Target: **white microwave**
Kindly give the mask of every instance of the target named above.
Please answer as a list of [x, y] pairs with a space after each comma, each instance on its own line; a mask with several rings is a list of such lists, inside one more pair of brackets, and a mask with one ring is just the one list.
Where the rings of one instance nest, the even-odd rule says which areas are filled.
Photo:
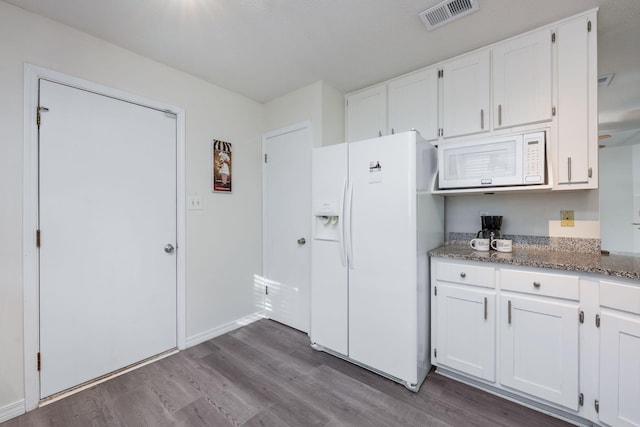
[[456, 188], [469, 188], [507, 186], [534, 185], [546, 184], [546, 131], [536, 132], [462, 141], [441, 143], [438, 148], [439, 188], [443, 189]]

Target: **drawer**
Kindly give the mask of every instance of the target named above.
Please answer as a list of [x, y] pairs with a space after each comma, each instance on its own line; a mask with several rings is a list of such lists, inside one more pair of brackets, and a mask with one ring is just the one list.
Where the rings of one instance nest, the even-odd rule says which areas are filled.
[[506, 269], [500, 269], [500, 286], [501, 290], [511, 291], [573, 300], [579, 300], [579, 277], [570, 275], [544, 273]]
[[600, 281], [600, 306], [602, 306], [620, 310], [640, 315], [640, 286], [636, 286], [606, 281]]
[[462, 284], [491, 288], [495, 288], [495, 268], [462, 263], [446, 262], [438, 261], [436, 264], [436, 280]]

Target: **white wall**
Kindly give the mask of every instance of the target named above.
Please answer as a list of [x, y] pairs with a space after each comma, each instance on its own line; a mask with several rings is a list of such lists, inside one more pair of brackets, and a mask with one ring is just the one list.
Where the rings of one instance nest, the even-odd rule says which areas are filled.
[[630, 145], [614, 146], [608, 146], [600, 150], [600, 210], [602, 241], [602, 248], [611, 252], [640, 254], [640, 230], [631, 223], [640, 223], [640, 144], [632, 140]]
[[631, 223], [634, 222], [632, 169], [633, 161], [632, 155], [634, 146], [605, 147], [600, 150], [600, 202], [602, 207], [600, 213], [602, 232], [602, 248], [614, 252], [633, 252], [633, 235]]
[[[480, 214], [485, 211], [488, 215], [500, 215], [504, 216], [502, 230], [503, 234], [520, 235], [563, 237], [599, 238], [599, 203], [597, 190], [584, 190], [582, 191], [561, 191], [531, 194], [523, 193], [465, 196], [447, 196], [445, 205], [446, 215], [446, 232], [476, 232], [481, 229]], [[575, 210], [575, 227], [560, 227], [560, 210]]]
[[313, 141], [314, 147], [339, 143], [344, 141], [344, 95], [323, 81], [319, 81], [280, 97], [265, 104], [265, 130], [272, 131], [283, 128], [308, 120], [312, 121]]
[[[0, 411], [23, 398], [22, 272], [22, 207], [23, 75], [25, 62], [34, 64], [186, 109], [186, 193], [200, 193], [205, 208], [200, 211], [187, 211], [187, 259], [186, 263], [187, 295], [187, 338], [204, 333], [255, 311], [252, 292], [254, 273], [261, 274], [261, 135], [263, 131], [263, 106], [251, 100], [49, 20], [42, 18], [0, 1], [0, 236], [2, 240], [0, 247]], [[233, 194], [210, 194], [210, 142], [212, 138], [233, 142]]]

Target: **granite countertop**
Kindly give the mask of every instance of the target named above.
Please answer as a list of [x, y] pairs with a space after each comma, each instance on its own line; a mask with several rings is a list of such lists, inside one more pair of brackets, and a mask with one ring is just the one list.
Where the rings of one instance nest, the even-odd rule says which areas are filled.
[[602, 255], [598, 253], [582, 253], [574, 251], [546, 250], [514, 247], [514, 251], [510, 253], [502, 253], [494, 251], [483, 252], [473, 250], [467, 243], [450, 243], [428, 252], [431, 257], [435, 257], [490, 262], [530, 267], [550, 268], [568, 271], [582, 272], [640, 280], [640, 256], [614, 255]]

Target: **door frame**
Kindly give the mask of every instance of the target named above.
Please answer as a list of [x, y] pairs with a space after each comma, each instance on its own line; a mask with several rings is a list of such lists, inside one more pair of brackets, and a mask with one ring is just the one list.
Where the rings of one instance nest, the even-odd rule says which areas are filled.
[[[267, 269], [266, 259], [267, 247], [267, 230], [265, 224], [267, 224], [267, 205], [268, 201], [266, 196], [267, 190], [267, 174], [265, 158], [267, 151], [268, 140], [272, 138], [294, 132], [303, 129], [307, 129], [309, 133], [309, 138], [306, 142], [310, 150], [310, 155], [314, 145], [314, 138], [312, 124], [311, 120], [306, 120], [295, 124], [262, 134], [262, 225], [262, 272], [263, 278], [262, 282], [263, 288], [261, 291], [263, 297], [261, 315], [266, 317], [266, 311], [264, 310], [265, 298], [265, 294], [264, 287], [268, 284], [267, 280], [264, 276]], [[309, 174], [311, 174], [311, 155], [308, 160], [309, 162]], [[309, 241], [311, 238], [312, 228], [310, 224], [309, 229]], [[312, 296], [309, 288], [309, 298]], [[311, 262], [311, 258], [309, 258], [309, 263]], [[309, 284], [311, 279], [309, 276]]]
[[185, 234], [186, 230], [185, 205], [185, 109], [142, 97], [123, 91], [27, 63], [24, 67], [24, 133], [23, 156], [23, 216], [22, 233], [23, 237], [22, 260], [23, 302], [24, 380], [25, 406], [26, 411], [36, 409], [40, 402], [40, 377], [37, 368], [37, 354], [39, 350], [39, 254], [36, 244], [36, 230], [38, 226], [38, 175], [39, 171], [38, 158], [38, 128], [36, 124], [39, 90], [39, 79], [43, 78], [58, 83], [139, 105], [176, 114], [176, 174], [177, 190], [176, 199], [177, 243], [176, 260], [177, 264], [176, 277], [177, 282], [176, 309], [177, 347], [181, 350], [186, 349], [186, 317]]

